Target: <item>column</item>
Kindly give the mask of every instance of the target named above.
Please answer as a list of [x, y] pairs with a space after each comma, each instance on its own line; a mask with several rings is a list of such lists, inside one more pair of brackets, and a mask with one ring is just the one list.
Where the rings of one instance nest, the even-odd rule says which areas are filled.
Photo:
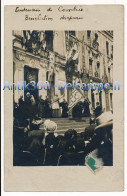
[[105, 109], [106, 112], [106, 103], [105, 92], [106, 91], [102, 90], [102, 109]]
[[109, 103], [109, 92], [107, 91], [105, 91], [106, 104], [106, 111], [109, 111], [110, 110]]

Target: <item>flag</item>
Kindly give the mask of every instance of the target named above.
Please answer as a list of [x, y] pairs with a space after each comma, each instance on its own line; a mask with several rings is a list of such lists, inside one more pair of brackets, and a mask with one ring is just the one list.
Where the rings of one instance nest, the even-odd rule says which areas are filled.
[[29, 42], [30, 38], [30, 31], [27, 31], [26, 34], [27, 39]]
[[40, 32], [40, 41], [42, 44], [43, 49], [45, 50], [46, 46], [46, 36], [44, 31], [42, 32]]
[[23, 30], [23, 43], [25, 46], [26, 42], [26, 32], [27, 31]]
[[70, 60], [69, 59], [73, 60], [77, 60], [79, 56], [78, 47], [77, 43], [75, 42], [73, 42], [71, 48], [70, 46], [66, 53], [66, 60]]
[[72, 96], [71, 94], [70, 102], [68, 108], [69, 106], [69, 111], [68, 112], [73, 109], [73, 108], [77, 103], [81, 101], [81, 100], [84, 96], [80, 90], [76, 90], [76, 89], [72, 91]]
[[43, 41], [45, 38], [45, 32], [40, 32], [40, 42], [44, 42]]

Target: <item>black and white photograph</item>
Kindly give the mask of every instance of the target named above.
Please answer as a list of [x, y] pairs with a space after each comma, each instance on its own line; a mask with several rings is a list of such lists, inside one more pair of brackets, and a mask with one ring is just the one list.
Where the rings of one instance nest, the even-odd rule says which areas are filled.
[[52, 5], [52, 2], [47, 5], [41, 4], [43, 3], [27, 5], [27, 0], [21, 0], [25, 2], [20, 5], [16, 3], [4, 6], [4, 35], [3, 60], [4, 70], [2, 89], [4, 100], [3, 105], [4, 109], [2, 117], [4, 120], [3, 133], [4, 181], [4, 189], [6, 193], [15, 191], [16, 194], [23, 190], [23, 194], [39, 192], [64, 192], [81, 192], [108, 191], [124, 191], [124, 120], [124, 94], [125, 90], [124, 73], [124, 6], [114, 4], [109, 5], [83, 4], [62, 4]]
[[113, 37], [114, 33], [113, 30], [92, 30], [84, 29], [84, 31], [78, 30], [63, 31], [53, 30], [12, 30], [13, 41], [12, 45], [13, 55], [13, 83], [10, 88], [13, 92], [13, 166], [87, 166], [91, 171], [95, 172], [104, 166], [113, 166], [113, 93], [116, 87], [116, 83], [113, 83]]

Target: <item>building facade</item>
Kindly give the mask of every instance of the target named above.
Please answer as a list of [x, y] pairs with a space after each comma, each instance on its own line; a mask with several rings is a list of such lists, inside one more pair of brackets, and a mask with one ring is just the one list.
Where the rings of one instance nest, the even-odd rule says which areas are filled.
[[[66, 89], [62, 90], [58, 90], [58, 88], [54, 88], [54, 85], [58, 85], [58, 81], [62, 81], [66, 83], [72, 83], [72, 81], [83, 83], [109, 83], [112, 87], [113, 79], [113, 31], [13, 31], [13, 56], [14, 84], [18, 81], [26, 81], [27, 84], [31, 81], [36, 81], [34, 82], [42, 81], [42, 85], [45, 81], [49, 81], [50, 85], [50, 90], [39, 90], [31, 91], [37, 101], [40, 94], [44, 100], [48, 94], [51, 101], [57, 93], [60, 98], [63, 94], [68, 103], [72, 92]], [[98, 101], [102, 107], [106, 111], [113, 110], [113, 91], [111, 90], [108, 91], [102, 90], [99, 92], [93, 88], [82, 92], [86, 98], [87, 96], [91, 103], [90, 108], [95, 108]], [[14, 90], [14, 101], [18, 102], [19, 97], [22, 95], [24, 99], [27, 91], [21, 90]]]

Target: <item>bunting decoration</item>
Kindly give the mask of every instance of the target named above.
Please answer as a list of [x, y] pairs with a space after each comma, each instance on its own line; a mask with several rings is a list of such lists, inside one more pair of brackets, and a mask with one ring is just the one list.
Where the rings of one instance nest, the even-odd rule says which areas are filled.
[[66, 46], [66, 61], [71, 61], [72, 60], [76, 61], [77, 60], [79, 55], [78, 48], [78, 41], [71, 37], [71, 39], [68, 32], [65, 32]]
[[23, 36], [21, 41], [22, 47], [26, 47], [24, 48], [26, 49], [30, 52], [36, 55], [37, 54], [39, 54], [42, 49], [45, 50], [46, 48], [46, 39], [45, 32], [43, 31], [40, 32], [36, 31], [28, 31], [24, 30], [23, 32]]

